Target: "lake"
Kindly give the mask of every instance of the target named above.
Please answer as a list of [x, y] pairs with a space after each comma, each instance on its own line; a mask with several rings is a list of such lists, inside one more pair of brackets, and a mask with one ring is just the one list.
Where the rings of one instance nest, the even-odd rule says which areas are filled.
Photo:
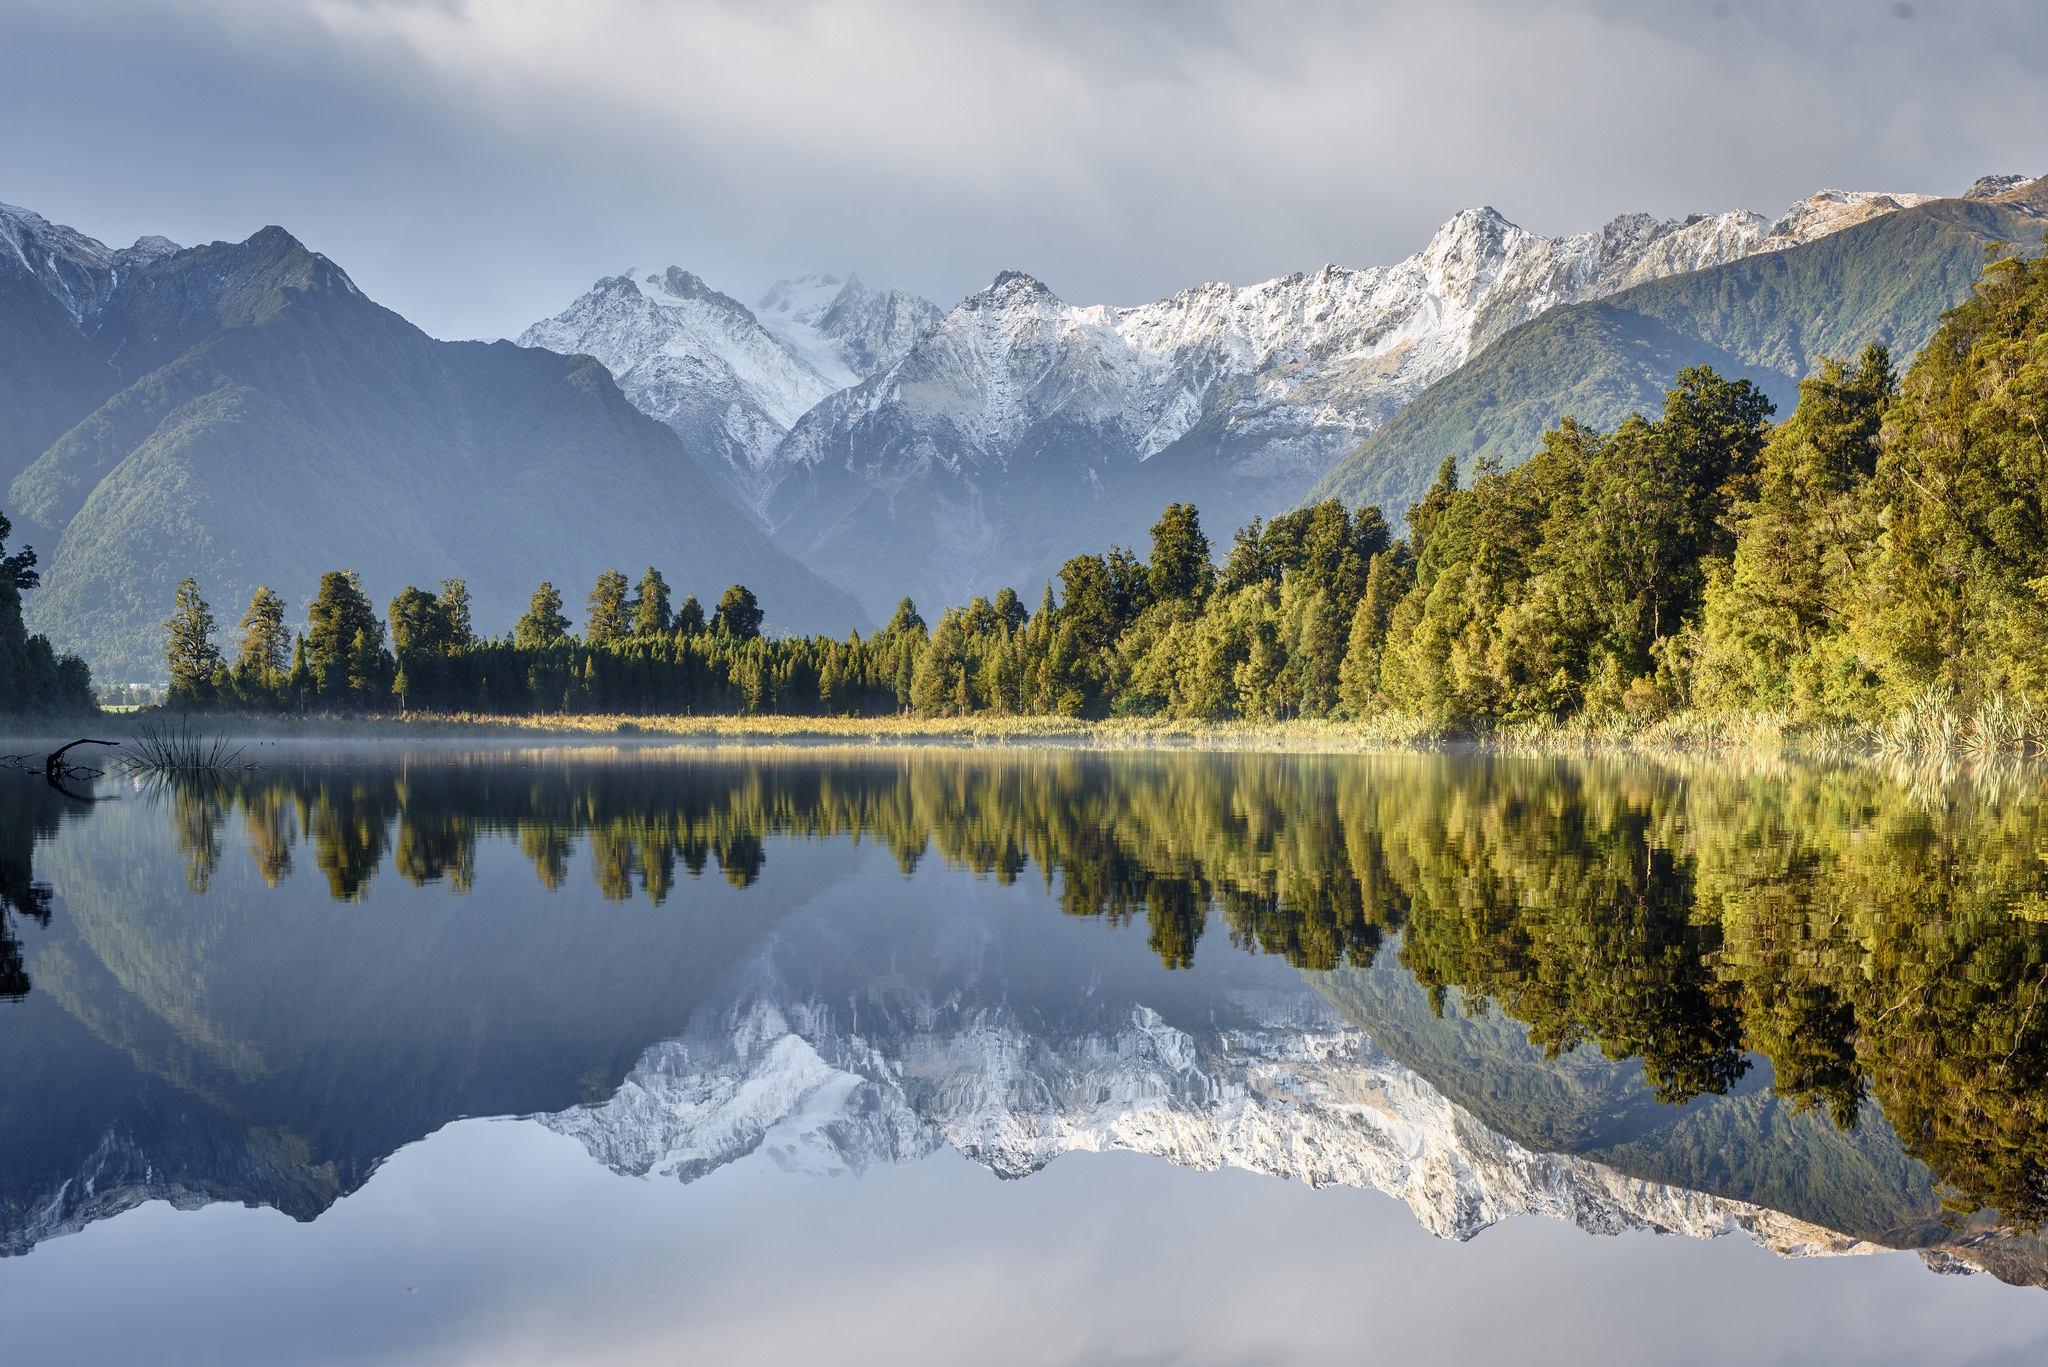
[[0, 772], [0, 1319], [12, 1362], [671, 1362], [1044, 1363], [2044, 1361], [2048, 1332], [2048, 776], [2041, 769], [1435, 754], [1311, 756], [1015, 749], [249, 746], [232, 776], [165, 782], [106, 775], [82, 798]]

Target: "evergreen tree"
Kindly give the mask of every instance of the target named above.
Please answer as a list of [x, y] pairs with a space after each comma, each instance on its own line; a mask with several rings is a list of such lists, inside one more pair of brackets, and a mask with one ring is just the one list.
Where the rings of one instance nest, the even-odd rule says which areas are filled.
[[713, 615], [712, 634], [738, 641], [746, 641], [758, 638], [764, 615], [754, 594], [742, 585], [734, 584], [724, 593]]
[[194, 578], [187, 577], [177, 584], [172, 615], [165, 623], [165, 657], [170, 677], [171, 703], [188, 705], [209, 700], [213, 695], [213, 682], [222, 659], [213, 639], [216, 622]]
[[644, 637], [660, 636], [670, 632], [672, 621], [669, 587], [659, 572], [650, 565], [639, 584], [633, 607], [633, 634]]
[[705, 634], [706, 620], [702, 606], [693, 592], [687, 595], [676, 615], [674, 626], [677, 633], [687, 639]]
[[321, 699], [332, 704], [377, 705], [387, 693], [394, 668], [384, 649], [384, 627], [376, 616], [358, 574], [353, 571], [326, 571], [308, 613], [306, 640], [308, 660], [315, 691]]
[[286, 605], [283, 598], [268, 587], [259, 587], [254, 593], [239, 625], [238, 667], [258, 680], [269, 681], [282, 674], [289, 665], [292, 634], [285, 622]]
[[561, 612], [563, 601], [560, 593], [550, 581], [543, 581], [531, 597], [527, 611], [515, 624], [514, 640], [519, 646], [530, 649], [545, 647], [566, 641], [570, 620]]
[[1022, 630], [1029, 619], [1029, 615], [1014, 589], [1007, 587], [999, 591], [994, 602], [994, 609], [1006, 632], [1012, 634]]
[[1156, 601], [1178, 601], [1200, 606], [1214, 586], [1215, 572], [1210, 562], [1210, 544], [1201, 529], [1199, 514], [1193, 503], [1169, 503], [1158, 523], [1151, 529], [1152, 544], [1148, 575], [1149, 596]]
[[443, 597], [408, 585], [389, 605], [389, 621], [392, 645], [400, 657], [415, 653], [447, 656], [468, 644], [467, 632], [457, 621], [454, 607]]
[[587, 614], [583, 638], [589, 644], [600, 644], [623, 638], [631, 633], [633, 628], [628, 601], [629, 585], [625, 575], [617, 569], [608, 569], [600, 575], [587, 601]]
[[900, 602], [892, 617], [881, 634], [892, 639], [900, 638], [912, 634], [923, 636], [926, 632], [926, 624], [911, 598], [905, 597]]
[[6, 553], [6, 541], [12, 530], [9, 520], [0, 513], [0, 715], [34, 711], [83, 711], [93, 708], [90, 676], [83, 662], [75, 657], [58, 655], [44, 636], [28, 634], [22, 615], [21, 594], [39, 585], [35, 552], [29, 547], [10, 555]]
[[450, 648], [466, 647], [474, 641], [470, 595], [464, 578], [439, 580], [441, 602], [450, 634]]

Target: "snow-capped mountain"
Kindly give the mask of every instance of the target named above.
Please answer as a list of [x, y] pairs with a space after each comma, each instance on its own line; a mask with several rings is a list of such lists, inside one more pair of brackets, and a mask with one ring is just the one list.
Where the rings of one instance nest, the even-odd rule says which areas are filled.
[[128, 249], [113, 249], [67, 226], [55, 224], [30, 210], [0, 203], [0, 260], [10, 260], [64, 307], [75, 323], [83, 326], [104, 308], [122, 277], [133, 266], [163, 258], [179, 251], [179, 245], [162, 236], [144, 236]]
[[1445, 224], [1422, 252], [1390, 267], [1330, 267], [1243, 287], [1210, 283], [1137, 308], [1069, 305], [1032, 277], [1009, 271], [956, 307], [898, 363], [809, 412], [784, 441], [767, 512], [781, 542], [884, 615], [903, 592], [936, 604], [1042, 578], [1068, 554], [1116, 540], [1134, 544], [1167, 500], [1197, 501], [1215, 537], [1254, 515], [1284, 510], [1365, 434], [1497, 336], [1551, 308], [1798, 243], [1928, 198], [1825, 190], [1773, 221], [1741, 211], [1668, 222], [1631, 214], [1577, 237], [1546, 238], [1520, 228], [1489, 207], [1464, 211]]
[[1208, 1020], [1188, 1029], [1110, 991], [1102, 1009], [1059, 1020], [961, 980], [932, 992], [899, 981], [833, 1000], [793, 990], [764, 958], [735, 1005], [687, 1037], [651, 1048], [607, 1102], [541, 1118], [619, 1174], [692, 1180], [757, 1151], [789, 1171], [827, 1173], [916, 1160], [947, 1144], [1004, 1177], [1024, 1177], [1070, 1151], [1128, 1150], [1201, 1170], [1234, 1167], [1326, 1186], [1373, 1188], [1403, 1201], [1435, 1236], [1463, 1240], [1514, 1214], [1542, 1214], [1602, 1235], [1642, 1229], [1705, 1238], [1740, 1231], [1785, 1256], [1875, 1253], [1880, 1247], [1761, 1206], [1633, 1178], [1587, 1159], [1533, 1152], [1489, 1129], [1381, 1051], [1304, 984], [1243, 989], [1212, 1001]]
[[758, 513], [776, 478], [778, 444], [797, 419], [825, 398], [898, 359], [939, 314], [935, 306], [900, 292], [876, 292], [856, 280], [814, 275], [775, 284], [756, 312], [673, 265], [664, 273], [635, 278], [631, 271], [603, 279], [561, 314], [532, 326], [517, 339], [524, 346], [591, 355], [607, 366], [634, 405], [676, 430], [693, 456], [741, 505]]

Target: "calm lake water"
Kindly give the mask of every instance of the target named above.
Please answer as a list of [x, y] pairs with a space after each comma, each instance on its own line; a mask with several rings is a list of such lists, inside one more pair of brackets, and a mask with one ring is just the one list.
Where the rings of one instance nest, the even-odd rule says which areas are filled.
[[1052, 751], [289, 749], [257, 745], [231, 782], [161, 786], [102, 779], [90, 804], [0, 773], [0, 1318], [11, 1362], [1251, 1363], [1336, 1362], [2044, 1362], [2048, 1344], [2048, 779], [2039, 773], [1482, 757], [1108, 756]]

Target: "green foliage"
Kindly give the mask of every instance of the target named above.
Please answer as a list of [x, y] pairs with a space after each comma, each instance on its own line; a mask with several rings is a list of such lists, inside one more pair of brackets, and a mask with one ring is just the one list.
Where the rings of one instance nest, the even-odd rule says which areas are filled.
[[632, 611], [629, 596], [629, 585], [624, 573], [614, 568], [605, 570], [598, 578], [595, 586], [587, 601], [587, 611], [583, 635], [585, 640], [596, 644], [633, 635]]
[[177, 584], [172, 615], [164, 624], [164, 657], [170, 677], [170, 699], [174, 705], [190, 705], [210, 700], [215, 695], [215, 675], [221, 670], [222, 658], [213, 638], [216, 622], [195, 581], [188, 577]]
[[663, 577], [654, 567], [649, 565], [638, 586], [636, 596], [631, 606], [632, 635], [651, 637], [667, 633], [674, 622], [670, 604], [670, 589]]
[[728, 588], [722, 596], [712, 617], [711, 628], [713, 634], [744, 642], [759, 637], [764, 612], [754, 594], [743, 585], [735, 584]]
[[355, 571], [328, 571], [321, 576], [319, 590], [309, 608], [305, 640], [312, 692], [320, 701], [337, 706], [374, 706], [388, 697], [396, 665], [385, 647], [385, 626], [377, 617]]
[[694, 594], [687, 595], [675, 619], [675, 630], [683, 636], [695, 636], [703, 633], [706, 627], [706, 620], [701, 604]]
[[545, 648], [566, 640], [571, 621], [562, 613], [563, 599], [551, 581], [543, 581], [534, 591], [526, 611], [516, 623], [513, 634], [516, 644], [529, 649]]
[[1148, 593], [1153, 600], [1186, 602], [1199, 607], [1213, 588], [1216, 573], [1210, 559], [1210, 543], [1201, 530], [1199, 514], [1193, 504], [1171, 503], [1152, 529], [1152, 551], [1147, 573]]
[[1855, 356], [1875, 342], [1909, 357], [1935, 333], [1945, 312], [1968, 299], [1988, 242], [2033, 240], [2040, 234], [2038, 190], [2031, 206], [1943, 200], [1883, 216], [1807, 244], [1643, 284], [1603, 300], [1559, 307], [1488, 342], [1472, 359], [1399, 411], [1326, 475], [1308, 497], [1376, 504], [1397, 512], [1423, 495], [1432, 470], [1449, 458], [1469, 472], [1489, 458], [1507, 465], [1536, 451], [1543, 433], [1569, 415], [1610, 430], [1632, 414], [1652, 412], [1679, 369], [1705, 365], [1730, 378], [1746, 378], [1783, 404], [1826, 357]]
[[90, 712], [94, 707], [91, 679], [84, 662], [72, 656], [57, 654], [46, 637], [27, 632], [22, 611], [22, 592], [38, 587], [37, 557], [31, 547], [8, 555], [5, 544], [13, 528], [4, 514], [0, 514], [0, 716], [44, 712]]

